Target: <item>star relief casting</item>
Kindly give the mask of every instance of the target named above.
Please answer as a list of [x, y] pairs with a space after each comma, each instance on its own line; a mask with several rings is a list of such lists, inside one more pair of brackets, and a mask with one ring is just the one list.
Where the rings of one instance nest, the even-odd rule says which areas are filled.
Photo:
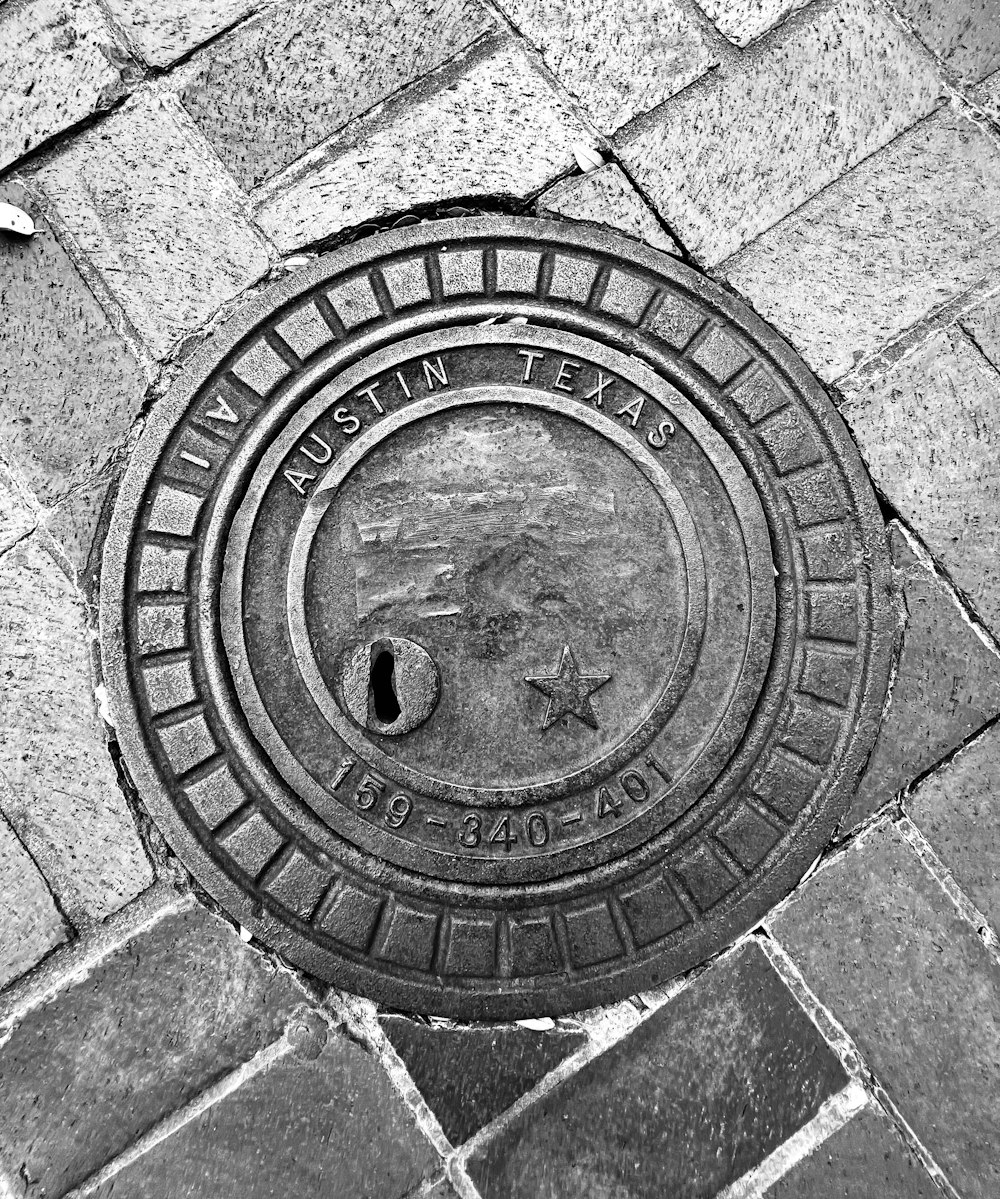
[[598, 723], [590, 697], [610, 680], [611, 675], [591, 675], [581, 674], [576, 659], [570, 646], [566, 645], [563, 650], [557, 674], [548, 676], [526, 676], [525, 681], [549, 699], [542, 726], [544, 732], [564, 716], [571, 715], [592, 728], [598, 728]]

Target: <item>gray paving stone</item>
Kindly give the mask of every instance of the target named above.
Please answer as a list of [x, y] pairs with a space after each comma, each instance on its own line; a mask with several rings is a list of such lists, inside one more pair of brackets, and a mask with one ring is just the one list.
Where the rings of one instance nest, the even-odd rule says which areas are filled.
[[994, 724], [957, 753], [954, 758], [927, 777], [913, 793], [906, 805], [909, 814], [937, 851], [970, 899], [986, 916], [995, 930], [1000, 928], [1000, 822], [997, 811], [1000, 800], [1000, 725]]
[[973, 628], [950, 587], [917, 552], [900, 526], [894, 522], [889, 531], [897, 586], [901, 589], [907, 615], [891, 700], [866, 771], [842, 829], [849, 831], [894, 797], [905, 786], [963, 742], [1000, 711], [1000, 658]]
[[100, 561], [99, 546], [95, 547], [95, 539], [114, 470], [109, 468], [87, 483], [76, 488], [51, 508], [40, 514], [40, 519], [61, 550], [72, 576], [76, 578], [85, 596], [95, 603]]
[[19, 481], [5, 464], [0, 461], [0, 556], [31, 533], [38, 524], [38, 514], [29, 502]]
[[13, 0], [0, 9], [0, 77], [4, 80], [0, 96], [0, 168], [6, 166], [51, 137], [98, 110], [109, 107], [129, 91], [142, 72], [116, 40], [97, 4], [82, 0]]
[[260, 7], [262, 0], [199, 0], [195, 5], [186, 0], [106, 0], [109, 8], [124, 27], [148, 64], [161, 67], [168, 65]]
[[0, 807], [59, 897], [64, 911], [76, 925], [109, 915], [150, 884], [152, 875], [115, 775], [95, 706], [89, 649], [90, 639], [82, 602], [62, 571], [33, 536], [0, 557], [0, 643], [3, 647], [0, 699]]
[[708, 266], [725, 259], [935, 107], [940, 87], [933, 68], [897, 25], [862, 0], [843, 0], [834, 6], [822, 5], [801, 14], [776, 36], [747, 50], [739, 59], [693, 85], [623, 137], [618, 150], [630, 172], [691, 254]]
[[445, 198], [485, 194], [525, 197], [573, 165], [572, 146], [587, 134], [518, 47], [502, 46], [484, 58], [476, 56], [455, 82], [406, 105], [389, 105], [371, 120], [359, 122], [315, 159], [289, 170], [275, 190], [262, 195], [258, 215], [263, 228], [283, 250], [302, 246], [366, 220]]
[[1000, 372], [984, 358], [960, 330], [950, 329], [932, 336], [924, 346], [892, 367], [884, 377], [858, 390], [850, 388], [841, 409], [877, 485], [975, 605], [987, 626], [1000, 634], [1000, 473], [995, 469], [1000, 453]]
[[377, 1062], [361, 1048], [338, 1034], [330, 1034], [316, 1057], [289, 1054], [254, 1077], [93, 1193], [96, 1199], [214, 1199], [221, 1195], [244, 1195], [259, 1199], [292, 1195], [299, 1199], [402, 1199], [440, 1162]]
[[890, 827], [864, 839], [828, 868], [819, 872], [774, 923], [773, 927], [822, 1003], [841, 1021], [915, 1133], [964, 1199], [989, 1199], [1000, 1190], [1000, 1160], [996, 1152], [996, 1112], [1000, 1097], [1000, 968], [905, 841]]
[[806, 4], [809, 0], [699, 0], [699, 6], [722, 33], [735, 44], [743, 47], [777, 25], [789, 15]]
[[616, 164], [609, 163], [595, 170], [560, 181], [542, 195], [535, 206], [539, 216], [556, 215], [603, 225], [628, 233], [653, 247], [680, 256], [680, 248]]
[[841, 1065], [755, 945], [748, 945], [704, 975], [626, 1038], [528, 1108], [474, 1156], [467, 1168], [486, 1199], [544, 1195], [548, 1199], [612, 1196], [616, 1199], [699, 1199], [713, 1195], [764, 1158], [815, 1114], [824, 1101], [847, 1083]]
[[387, 1015], [380, 1019], [383, 1028], [451, 1143], [458, 1146], [525, 1094], [561, 1061], [587, 1042], [584, 1033], [557, 1028], [550, 1031], [536, 1031], [521, 1027], [474, 1026], [446, 1027], [427, 1026], [405, 1016]]
[[926, 46], [942, 59], [947, 68], [962, 79], [977, 82], [1000, 66], [1000, 4], [995, 0], [948, 0], [947, 4], [932, 0], [893, 0], [894, 6], [910, 23]]
[[1000, 371], [1000, 292], [982, 303], [959, 319], [958, 323], [972, 340], [983, 355]]
[[50, 505], [96, 474], [114, 446], [120, 444], [139, 409], [146, 384], [140, 365], [112, 328], [108, 318], [34, 203], [21, 187], [9, 182], [0, 186], [0, 200], [25, 208], [41, 231], [30, 239], [0, 236], [0, 439], [5, 455], [20, 468], [27, 484], [43, 505]]
[[0, 924], [0, 988], [23, 974], [66, 938], [68, 930], [56, 907], [52, 896], [37, 866], [7, 821], [0, 814], [0, 908], [3, 914]]
[[921, 123], [855, 169], [724, 265], [719, 273], [748, 299], [762, 316], [776, 325], [823, 378], [836, 380], [861, 359], [1000, 266], [1000, 150], [988, 133], [950, 108]]
[[278, 1038], [302, 994], [284, 975], [273, 973], [227, 924], [197, 906], [168, 914], [49, 1001], [26, 1014], [0, 1051], [0, 1163], [11, 1177], [31, 1177], [31, 1197], [60, 1196], [129, 1145], [148, 1128]]
[[349, 3], [332, 5], [323, 0], [301, 0], [265, 12], [213, 46], [181, 93], [184, 104], [239, 182], [248, 189], [256, 186], [387, 97], [426, 74], [494, 26], [477, 0], [424, 0], [420, 3], [401, 3], [397, 0], [353, 0]]
[[718, 60], [698, 24], [678, 4], [630, 0], [609, 4], [599, 0], [498, 0], [498, 5], [515, 27], [540, 51], [546, 64], [579, 102], [605, 134], [613, 132], [638, 115], [656, 107], [710, 69]]
[[938, 1199], [940, 1192], [880, 1108], [873, 1104], [866, 1107], [764, 1193], [764, 1199], [913, 1199]]
[[218, 307], [260, 277], [269, 267], [267, 247], [244, 213], [245, 197], [198, 141], [197, 136], [170, 99], [151, 96], [129, 105], [72, 142], [38, 171], [37, 177], [81, 247], [115, 295], [154, 355], [163, 355], [176, 340], [212, 315]]
[[1000, 124], [1000, 69], [984, 80], [979, 86], [972, 90], [971, 95], [975, 103], [981, 107], [994, 122]]

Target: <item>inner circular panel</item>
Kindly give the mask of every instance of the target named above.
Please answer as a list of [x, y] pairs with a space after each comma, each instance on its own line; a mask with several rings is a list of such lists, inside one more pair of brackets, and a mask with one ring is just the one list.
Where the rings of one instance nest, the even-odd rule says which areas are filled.
[[665, 501], [630, 457], [600, 434], [570, 417], [516, 403], [517, 389], [510, 389], [511, 402], [453, 408], [398, 430], [373, 449], [350, 471], [321, 518], [308, 558], [304, 604], [310, 641], [325, 684], [335, 692], [343, 656], [360, 643], [388, 637], [408, 637], [427, 649], [442, 675], [437, 709], [424, 724], [401, 737], [364, 734], [401, 763], [443, 781], [473, 788], [521, 787], [583, 769], [613, 748], [648, 717], [660, 696], [679, 653], [687, 619], [688, 587], [682, 548]]

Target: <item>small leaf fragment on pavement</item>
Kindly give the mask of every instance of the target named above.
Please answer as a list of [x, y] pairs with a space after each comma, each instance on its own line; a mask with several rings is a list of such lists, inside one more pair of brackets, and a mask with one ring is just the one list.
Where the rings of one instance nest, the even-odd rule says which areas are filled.
[[32, 236], [36, 231], [32, 219], [27, 213], [13, 205], [0, 202], [0, 231], [13, 233], [24, 236]]

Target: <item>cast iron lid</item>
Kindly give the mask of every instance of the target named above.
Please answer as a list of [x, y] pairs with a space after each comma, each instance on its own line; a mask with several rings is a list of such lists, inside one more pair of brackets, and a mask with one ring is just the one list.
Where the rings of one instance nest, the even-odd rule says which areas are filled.
[[803, 364], [772, 330], [721, 289], [667, 256], [611, 234], [536, 220], [489, 217], [427, 223], [368, 239], [292, 275], [214, 333], [149, 419], [123, 480], [105, 550], [101, 594], [103, 665], [123, 753], [147, 809], [196, 878], [239, 923], [306, 970], [390, 1005], [471, 1019], [578, 1010], [662, 982], [724, 947], [787, 893], [830, 838], [871, 748], [886, 688], [892, 636], [883, 524], [863, 466], [838, 415]]

